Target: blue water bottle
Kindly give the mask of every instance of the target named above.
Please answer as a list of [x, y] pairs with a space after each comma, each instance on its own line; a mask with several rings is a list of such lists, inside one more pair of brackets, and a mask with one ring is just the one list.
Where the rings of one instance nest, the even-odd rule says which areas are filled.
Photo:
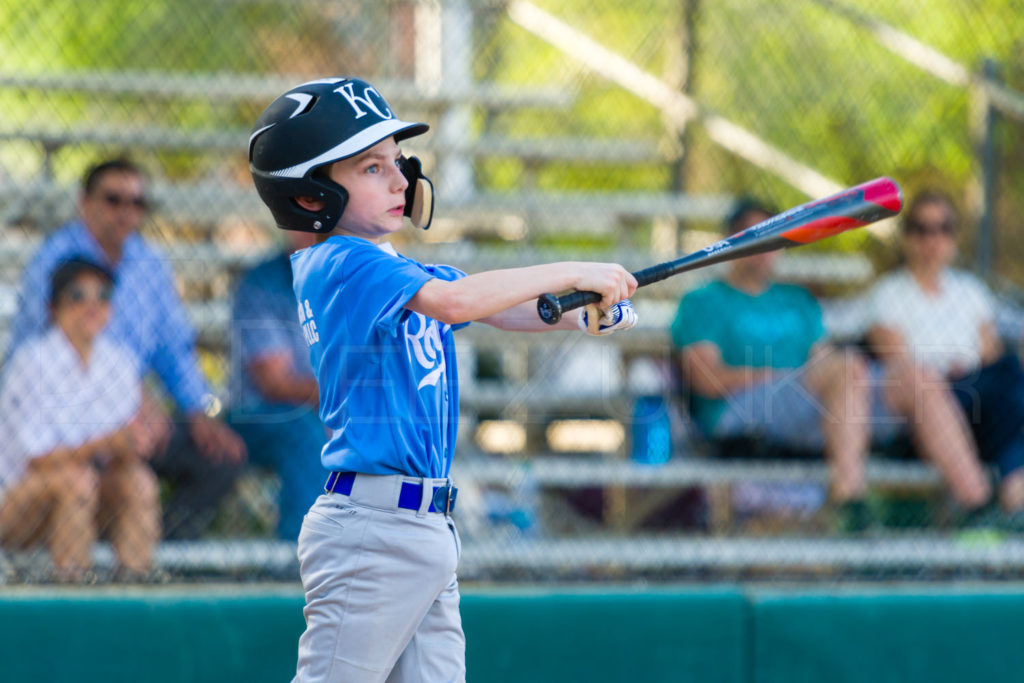
[[632, 459], [638, 463], [653, 465], [665, 464], [672, 454], [671, 427], [667, 403], [662, 395], [638, 396], [634, 405], [631, 433], [632, 437]]

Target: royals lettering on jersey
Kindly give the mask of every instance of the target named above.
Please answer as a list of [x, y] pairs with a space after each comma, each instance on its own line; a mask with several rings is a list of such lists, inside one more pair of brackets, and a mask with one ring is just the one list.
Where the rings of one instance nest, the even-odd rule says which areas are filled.
[[458, 406], [457, 371], [452, 327], [403, 307], [429, 279], [457, 280], [466, 274], [447, 266], [424, 265], [395, 253], [387, 244], [380, 247], [361, 238], [336, 236], [292, 256], [293, 284], [299, 307], [299, 318], [310, 347], [310, 358], [320, 386], [320, 417], [333, 434], [322, 452], [322, 462], [328, 469], [380, 474], [402, 474], [425, 477], [448, 477], [457, 432]]
[[427, 371], [416, 387], [421, 390], [424, 386], [436, 386], [445, 369], [445, 361], [441, 337], [441, 332], [438, 322], [418, 313], [412, 312], [406, 319], [403, 325], [404, 335], [406, 342], [407, 356], [410, 360], [415, 359], [421, 368]]

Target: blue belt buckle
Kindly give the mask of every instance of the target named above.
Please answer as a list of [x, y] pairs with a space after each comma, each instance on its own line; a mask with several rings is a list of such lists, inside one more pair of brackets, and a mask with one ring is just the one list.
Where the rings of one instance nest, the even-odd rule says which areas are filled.
[[439, 512], [443, 512], [445, 516], [449, 516], [451, 511], [454, 506], [457, 495], [457, 489], [449, 484], [435, 489], [433, 496], [433, 507]]

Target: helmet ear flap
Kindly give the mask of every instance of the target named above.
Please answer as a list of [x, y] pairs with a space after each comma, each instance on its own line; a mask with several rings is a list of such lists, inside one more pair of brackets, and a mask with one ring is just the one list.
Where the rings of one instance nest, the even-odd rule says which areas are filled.
[[429, 229], [432, 219], [434, 204], [434, 192], [432, 182], [422, 174], [422, 165], [417, 157], [404, 157], [400, 157], [400, 169], [408, 182], [408, 186], [405, 192], [405, 204], [404, 215], [408, 217], [414, 226], [424, 229]]
[[310, 218], [308, 231], [318, 233], [325, 233], [333, 230], [343, 214], [349, 198], [349, 194], [345, 188], [332, 180], [326, 175], [320, 175], [319, 169], [312, 174], [311, 181], [318, 190], [316, 199], [323, 203], [323, 207], [318, 211], [308, 211]]

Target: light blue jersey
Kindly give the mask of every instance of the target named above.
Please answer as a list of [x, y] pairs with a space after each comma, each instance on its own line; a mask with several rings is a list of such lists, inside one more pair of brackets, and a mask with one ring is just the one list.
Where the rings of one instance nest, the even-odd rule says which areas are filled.
[[453, 267], [422, 264], [395, 253], [389, 245], [378, 246], [361, 238], [335, 235], [324, 242], [292, 254], [293, 286], [298, 301], [299, 315], [320, 390], [320, 418], [333, 433], [322, 452], [322, 463], [328, 470], [373, 474], [402, 474], [419, 477], [447, 478], [455, 447], [458, 413], [457, 369], [452, 327], [403, 307], [430, 278], [454, 281], [466, 275]]

